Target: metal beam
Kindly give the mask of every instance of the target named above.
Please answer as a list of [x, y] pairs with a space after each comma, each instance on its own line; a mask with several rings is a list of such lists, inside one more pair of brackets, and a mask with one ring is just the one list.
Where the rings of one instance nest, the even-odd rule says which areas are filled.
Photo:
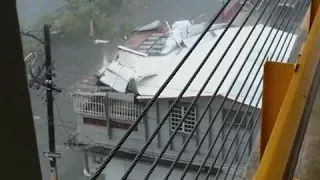
[[320, 52], [317, 47], [320, 47], [320, 12], [318, 11], [315, 17], [304, 49], [299, 61], [299, 65], [297, 70], [293, 75], [288, 91], [278, 115], [277, 119], [270, 137], [259, 167], [257, 171], [255, 179], [259, 180], [282, 179], [284, 174], [285, 170], [293, 144], [300, 122], [306, 102], [307, 96], [308, 96], [320, 57]]
[[260, 139], [261, 137], [260, 150], [260, 158], [262, 158], [263, 154], [268, 142], [269, 138], [271, 134], [279, 112], [283, 102], [288, 90], [288, 88], [292, 78], [294, 70], [294, 64], [289, 64], [274, 62], [266, 62], [264, 69], [263, 90], [262, 117], [261, 134]]

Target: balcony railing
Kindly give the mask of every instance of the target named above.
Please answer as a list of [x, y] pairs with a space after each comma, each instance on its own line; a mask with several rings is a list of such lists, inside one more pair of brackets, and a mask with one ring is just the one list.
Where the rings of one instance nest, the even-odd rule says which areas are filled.
[[[89, 93], [87, 92], [78, 92], [73, 95], [74, 105], [74, 111], [84, 116], [95, 117], [106, 118], [110, 118], [114, 121], [124, 121], [132, 123], [138, 116], [142, 109], [143, 108], [139, 105], [133, 102], [129, 102], [122, 100], [112, 99], [110, 98], [106, 99], [106, 93], [98, 92]], [[106, 116], [106, 103], [108, 109], [108, 113]]]

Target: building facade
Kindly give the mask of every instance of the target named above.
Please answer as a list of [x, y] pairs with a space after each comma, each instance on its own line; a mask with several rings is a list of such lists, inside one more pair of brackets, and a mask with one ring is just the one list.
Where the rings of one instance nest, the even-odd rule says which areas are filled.
[[[216, 167], [212, 171], [213, 174], [226, 157], [226, 161], [222, 169], [226, 169], [231, 166], [230, 162], [235, 155], [235, 160], [233, 164], [237, 164], [243, 151], [247, 151], [239, 164], [244, 167], [254, 142], [255, 132], [252, 137], [249, 137], [250, 128], [253, 118], [250, 119], [254, 109], [246, 106], [242, 107], [236, 118], [234, 118], [240, 104], [238, 103], [232, 110], [228, 118], [226, 117], [233, 101], [229, 100], [225, 104], [222, 111], [218, 111], [224, 97], [217, 97], [214, 101], [202, 120], [192, 137], [179, 162], [172, 175], [172, 179], [176, 179], [182, 172], [209, 126], [210, 120], [214, 119], [214, 122], [207, 136], [195, 158], [188, 174], [187, 179], [192, 179], [209, 151], [211, 144], [216, 143], [203, 170], [204, 174], [216, 159]], [[91, 150], [85, 152], [85, 169], [88, 174], [95, 172], [96, 168], [100, 165], [107, 154], [118, 142], [142, 110], [148, 100], [140, 100], [135, 102], [108, 98], [105, 92], [95, 92], [90, 96], [84, 93], [74, 94], [74, 104], [75, 110], [78, 114], [78, 139], [83, 142], [91, 142], [92, 147]], [[119, 179], [129, 166], [132, 160], [146, 142], [172, 104], [174, 99], [160, 99], [150, 109], [122, 147], [122, 153], [109, 164], [104, 173], [106, 179]], [[162, 149], [182, 118], [185, 112], [188, 108], [193, 98], [184, 98], [174, 107], [172, 112], [166, 120], [159, 132], [145, 153], [143, 159], [137, 166], [130, 176], [130, 179], [143, 179], [150, 166]], [[161, 179], [168, 169], [198, 121], [201, 114], [205, 109], [210, 97], [202, 97], [191, 110], [163, 157], [163, 160], [159, 162], [159, 168], [152, 174], [151, 179]], [[233, 145], [234, 150], [240, 142], [240, 148], [237, 152], [233, 151], [229, 152], [231, 141], [236, 137], [237, 139]], [[248, 134], [241, 142], [239, 140], [244, 133]], [[249, 147], [245, 148], [246, 141], [250, 141]], [[247, 108], [250, 112], [243, 116]], [[241, 169], [236, 176], [241, 177]], [[233, 118], [235, 122], [233, 126], [231, 126]], [[98, 150], [102, 143], [103, 149]], [[94, 149], [94, 143], [99, 144]], [[240, 130], [236, 133], [238, 126]], [[227, 138], [228, 130], [230, 132]], [[243, 121], [241, 117], [245, 117]]]
[[[223, 31], [224, 27], [218, 24], [213, 26], [212, 31], [207, 33], [187, 61], [180, 69], [141, 120], [104, 171], [104, 179], [120, 179], [130, 166], [132, 161], [153, 134], [155, 130], [160, 129], [129, 176], [133, 180], [143, 179], [148, 172], [152, 164], [165, 147], [169, 145], [149, 179], [162, 179], [165, 175], [183, 147], [188, 142], [172, 172], [170, 179], [178, 179], [191, 159], [189, 170], [185, 179], [194, 179], [197, 173], [204, 177], [208, 173], [213, 176], [219, 172], [219, 177], [225, 175], [240, 179], [250, 153], [258, 133], [260, 109], [261, 105], [259, 96], [262, 90], [260, 78], [253, 78], [250, 73], [262, 78], [262, 70], [258, 66], [264, 62], [264, 57], [260, 56], [262, 41], [270, 36], [266, 35], [271, 31], [272, 37], [277, 33], [269, 27], [265, 28], [258, 43], [253, 49], [253, 54], [259, 54], [255, 57], [247, 56], [255, 40], [259, 40], [263, 25], [245, 27], [238, 37], [246, 37], [254, 27], [249, 43], [237, 59], [235, 55], [245, 40], [244, 38], [232, 39], [239, 29], [238, 27], [229, 28], [226, 35], [209, 58], [207, 62], [177, 104], [172, 105], [189, 79]], [[154, 96], [165, 80], [179, 63], [205, 27], [205, 23], [193, 24], [189, 21], [179, 21], [174, 23], [170, 29], [172, 33], [168, 33], [168, 28], [163, 28], [160, 22], [156, 21], [138, 29], [137, 36], [130, 38], [127, 45], [119, 47], [120, 50], [113, 61], [99, 70], [97, 77], [85, 80], [84, 85], [78, 86], [74, 93], [74, 109], [78, 116], [78, 135], [68, 144], [84, 152], [85, 162], [85, 173], [89, 175], [95, 172], [103, 160], [116, 145], [140, 114], [150, 99]], [[206, 85], [196, 102], [190, 106], [215, 65], [219, 65], [213, 77]], [[283, 55], [285, 63], [288, 59], [296, 37], [293, 36], [294, 41], [287, 44], [290, 51]], [[228, 47], [228, 41], [233, 44], [228, 53], [223, 55], [224, 50]], [[271, 47], [271, 51], [265, 53], [272, 54], [276, 47]], [[280, 36], [276, 36], [276, 40], [284, 42]], [[167, 141], [174, 135], [171, 143]], [[227, 70], [234, 61], [229, 72]], [[173, 110], [167, 115], [169, 109]], [[161, 124], [162, 128], [156, 128]]]

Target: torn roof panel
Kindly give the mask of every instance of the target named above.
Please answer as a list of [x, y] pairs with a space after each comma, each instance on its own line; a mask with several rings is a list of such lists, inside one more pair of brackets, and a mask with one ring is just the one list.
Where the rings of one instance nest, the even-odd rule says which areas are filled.
[[[193, 45], [197, 40], [200, 36], [200, 34], [193, 36], [189, 38], [183, 40], [184, 45], [188, 48], [191, 48]], [[213, 37], [209, 31], [208, 33], [205, 33], [207, 34], [203, 37], [202, 42], [204, 42], [212, 40]]]
[[157, 20], [153, 22], [139, 28], [137, 28], [133, 31], [147, 31], [156, 29], [161, 27], [161, 23], [160, 20]]
[[113, 61], [113, 62], [109, 64], [103, 75], [100, 79], [100, 83], [101, 82], [104, 84], [109, 86], [117, 91], [122, 92], [126, 92], [126, 89], [130, 79], [134, 77], [135, 71], [134, 69], [117, 61]]
[[107, 69], [109, 71], [111, 71], [116, 74], [121, 78], [127, 81], [128, 81], [134, 76], [135, 72], [135, 71], [134, 67], [130, 67], [125, 64], [123, 64], [118, 61], [114, 61], [111, 63], [110, 64]]
[[[204, 90], [201, 96], [212, 96], [219, 86], [218, 86], [223, 79], [224, 82], [218, 91], [217, 95], [225, 96], [229, 89], [234, 83], [234, 86], [227, 98], [235, 99], [248, 74], [256, 74], [266, 52], [266, 50], [263, 51], [261, 56], [258, 54], [263, 45], [264, 41], [267, 40], [267, 47], [271, 42], [266, 39], [271, 27], [266, 27], [248, 59], [246, 63], [247, 56], [261, 32], [264, 25], [258, 25], [255, 29], [246, 45], [235, 62], [231, 69], [230, 66], [247, 37], [253, 26], [244, 27], [232, 45], [220, 64], [215, 73]], [[137, 88], [140, 95], [139, 98], [153, 97], [190, 48], [182, 48], [184, 49], [174, 51], [164, 56], [154, 56], [142, 57], [128, 52], [120, 51], [118, 61], [134, 69], [135, 73], [134, 77], [142, 76], [149, 73], [158, 75], [146, 78], [140, 81], [136, 81]], [[177, 97], [190, 78], [221, 34], [222, 29], [213, 31], [217, 36], [201, 42], [189, 57], [161, 94], [159, 98], [173, 98]], [[216, 65], [231, 42], [234, 36], [240, 28], [230, 28], [212, 53], [208, 60], [183, 96], [184, 97], [192, 97], [196, 96], [205, 81]], [[262, 92], [262, 86], [259, 86], [258, 77], [253, 84], [252, 88], [245, 103], [249, 104], [254, 92], [258, 87], [258, 92]], [[246, 85], [244, 89], [241, 93], [237, 101], [242, 101], [248, 91], [249, 85]], [[296, 38], [296, 35], [293, 35], [293, 40], [289, 46], [289, 50], [285, 56], [285, 61], [287, 61]], [[280, 39], [281, 31], [280, 30], [274, 41], [284, 42], [284, 38]], [[275, 49], [275, 45], [272, 45], [270, 50], [268, 56], [272, 54], [274, 50], [279, 53], [278, 49]], [[272, 30], [271, 35], [269, 39], [273, 39], [277, 30]], [[259, 97], [254, 97], [253, 105], [257, 102]], [[251, 72], [249, 71], [256, 60], [258, 60]], [[224, 77], [226, 71], [230, 69], [228, 76]], [[242, 72], [239, 75], [238, 73], [244, 63]], [[258, 72], [261, 78], [262, 72], [262, 68]], [[233, 83], [235, 77], [238, 77], [237, 81]], [[251, 77], [248, 83], [254, 79]], [[287, 32], [283, 32], [285, 37]]]
[[106, 85], [108, 85], [115, 90], [119, 92], [126, 92], [126, 88], [128, 83], [129, 82], [124, 79], [118, 76], [118, 75], [111, 72], [107, 70], [108, 71], [105, 71], [103, 75], [100, 79], [100, 83], [101, 82]]

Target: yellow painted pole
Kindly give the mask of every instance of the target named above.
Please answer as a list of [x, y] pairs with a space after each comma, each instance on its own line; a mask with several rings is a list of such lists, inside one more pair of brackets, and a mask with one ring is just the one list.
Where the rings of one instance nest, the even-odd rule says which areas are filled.
[[262, 114], [262, 116], [260, 150], [260, 158], [262, 158], [263, 154], [268, 142], [269, 138], [271, 134], [278, 115], [284, 99], [287, 93], [288, 88], [292, 78], [294, 70], [294, 64], [288, 64], [276, 62], [271, 62], [269, 61], [264, 65], [263, 88]]

